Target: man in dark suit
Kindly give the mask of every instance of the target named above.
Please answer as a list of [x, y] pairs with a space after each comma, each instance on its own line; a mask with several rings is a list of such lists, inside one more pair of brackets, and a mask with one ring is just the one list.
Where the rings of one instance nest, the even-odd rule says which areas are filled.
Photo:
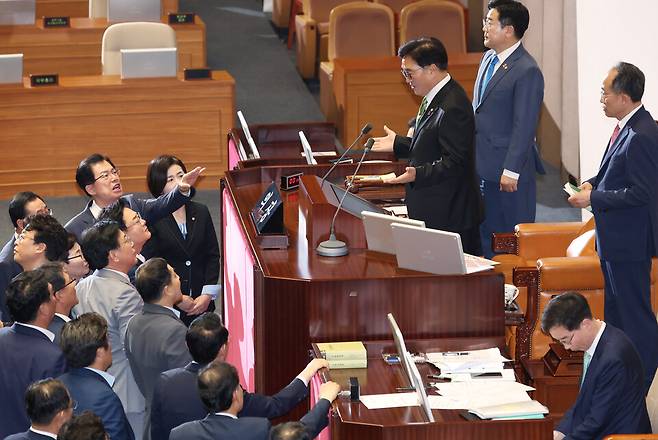
[[643, 370], [640, 358], [632, 343], [624, 333], [610, 324], [593, 318], [587, 300], [577, 292], [567, 292], [552, 299], [546, 307], [542, 316], [542, 331], [548, 334], [563, 345], [567, 349], [584, 352], [583, 372], [580, 389], [576, 402], [565, 414], [554, 432], [554, 439], [559, 440], [566, 437], [570, 439], [600, 439], [614, 433], [625, 434], [639, 434], [652, 432], [646, 407]]
[[[220, 317], [213, 313], [205, 313], [192, 322], [186, 334], [186, 344], [194, 361], [184, 367], [162, 372], [155, 385], [151, 411], [151, 439], [156, 440], [167, 440], [173, 428], [186, 422], [203, 419], [208, 413], [197, 391], [197, 377], [199, 370], [214, 361], [224, 362], [227, 350], [228, 331], [222, 324]], [[308, 383], [319, 369], [329, 367], [325, 359], [313, 359], [292, 382], [272, 397], [243, 391], [243, 406], [237, 417], [261, 417], [271, 419], [285, 415], [308, 396]], [[170, 402], [177, 402], [173, 406]]]
[[481, 226], [482, 243], [485, 257], [492, 257], [491, 236], [493, 232], [512, 232], [517, 223], [534, 222], [536, 210], [536, 189], [535, 172], [545, 173], [536, 145], [535, 137], [544, 91], [543, 76], [536, 62], [520, 43], [529, 23], [529, 14], [527, 8], [519, 2], [510, 0], [491, 0], [488, 5], [489, 11], [483, 23], [484, 45], [490, 49], [483, 56], [476, 79], [473, 102], [476, 130], [476, 164], [485, 205], [485, 219]]
[[406, 183], [406, 203], [410, 218], [423, 220], [427, 227], [460, 233], [464, 252], [477, 255], [482, 253], [479, 234], [479, 225], [482, 219], [481, 199], [474, 165], [474, 120], [472, 107], [464, 90], [448, 73], [448, 58], [444, 45], [437, 38], [422, 38], [405, 43], [398, 51], [403, 75], [415, 94], [423, 97], [416, 121], [413, 137], [399, 136], [385, 126], [387, 136], [375, 139], [374, 151], [393, 151], [398, 158], [409, 158], [409, 166], [403, 174], [389, 181], [391, 183]]
[[58, 380], [50, 378], [32, 383], [25, 392], [25, 407], [31, 423], [30, 428], [25, 432], [10, 435], [4, 440], [48, 440], [57, 439], [57, 435], [61, 427], [71, 418], [74, 404], [64, 384]]
[[65, 325], [62, 332], [60, 344], [70, 370], [59, 378], [68, 388], [72, 398], [78, 403], [74, 413], [78, 415], [86, 411], [91, 411], [100, 417], [107, 432], [112, 440], [131, 440], [135, 438], [120, 400], [112, 389], [115, 378], [106, 371], [112, 363], [112, 352], [109, 344], [107, 321], [100, 315], [96, 313], [86, 313]]
[[[246, 440], [267, 440], [269, 436], [270, 424], [269, 419], [254, 417], [237, 417], [243, 406], [243, 390], [239, 383], [237, 371], [232, 365], [222, 362], [213, 362], [199, 373], [198, 382], [199, 396], [210, 413], [202, 420], [188, 422], [173, 429], [170, 435], [169, 440], [184, 440], [188, 439], [207, 440], [220, 438]], [[328, 423], [327, 415], [332, 401], [336, 398], [340, 390], [340, 386], [334, 382], [326, 382], [321, 385], [319, 391], [319, 399], [315, 406], [300, 420], [305, 426], [311, 438], [315, 438]]]
[[38, 269], [22, 273], [12, 280], [7, 289], [7, 307], [15, 323], [12, 327], [0, 329], [0, 357], [1, 361], [0, 376], [0, 438], [27, 430], [30, 425], [24, 403], [25, 391], [31, 383], [41, 379], [60, 376], [67, 368], [62, 351], [53, 343], [54, 335], [47, 329], [55, 311], [52, 288], [48, 283], [42, 270]]
[[605, 321], [624, 331], [635, 345], [642, 359], [645, 371], [645, 384], [648, 391], [658, 365], [658, 325], [650, 303], [651, 269], [651, 257], [656, 255], [658, 247], [658, 127], [652, 116], [644, 108], [641, 101], [645, 82], [644, 74], [634, 65], [621, 62], [610, 70], [603, 83], [601, 97], [605, 114], [618, 120], [596, 176], [580, 185], [581, 191], [569, 198], [569, 202], [574, 206], [583, 208], [591, 204], [596, 223], [597, 248], [605, 281]]
[[40, 267], [44, 272], [47, 282], [51, 285], [54, 292], [53, 296], [55, 303], [55, 314], [48, 328], [55, 336], [54, 343], [59, 346], [60, 337], [61, 331], [65, 323], [70, 321], [70, 314], [71, 310], [78, 302], [75, 288], [78, 280], [73, 278], [64, 270], [64, 264], [60, 262], [48, 262]]
[[80, 241], [83, 231], [93, 224], [100, 215], [102, 209], [108, 206], [120, 198], [124, 198], [130, 208], [139, 213], [147, 222], [152, 223], [176, 210], [187, 201], [191, 193], [191, 187], [205, 168], [198, 167], [185, 175], [179, 185], [177, 190], [156, 199], [137, 199], [132, 194], [124, 196], [119, 175], [119, 171], [114, 165], [109, 157], [95, 153], [80, 162], [76, 171], [76, 181], [80, 188], [91, 198], [84, 210], [71, 219], [65, 226], [68, 231], [74, 233]]
[[146, 401], [146, 413], [144, 439], [150, 439], [150, 410], [155, 382], [160, 373], [175, 368], [183, 367], [192, 360], [185, 344], [186, 327], [179, 317], [179, 311], [173, 307], [183, 300], [179, 277], [163, 258], [151, 258], [138, 268], [136, 278], [136, 288], [144, 302], [143, 311], [132, 318], [128, 325], [125, 338], [125, 350], [137, 384]]
[[28, 191], [16, 193], [9, 203], [8, 211], [11, 221], [15, 229], [14, 233], [9, 241], [4, 245], [0, 251], [0, 261], [8, 261], [13, 262], [14, 243], [28, 222], [29, 217], [36, 214], [52, 214], [45, 201], [38, 194]]

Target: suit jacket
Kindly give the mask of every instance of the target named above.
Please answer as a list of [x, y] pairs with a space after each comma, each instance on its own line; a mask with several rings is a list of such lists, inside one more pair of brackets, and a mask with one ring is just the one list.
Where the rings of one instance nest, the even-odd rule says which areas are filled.
[[6, 440], [52, 440], [52, 438], [45, 435], [40, 434], [30, 430], [15, 434], [9, 436], [4, 439]]
[[12, 234], [12, 236], [10, 240], [4, 245], [0, 251], [0, 262], [3, 261], [8, 261], [13, 262], [14, 260], [13, 253], [15, 241], [15, 234]]
[[[199, 296], [204, 285], [213, 285], [218, 283], [219, 273], [219, 249], [217, 237], [210, 213], [205, 205], [191, 201], [185, 203], [187, 235], [184, 239], [172, 214], [168, 215], [154, 224], [149, 225], [152, 236], [143, 252], [147, 258], [154, 257], [162, 257], [172, 266], [180, 278], [182, 292], [195, 298]], [[190, 322], [194, 317], [189, 318], [183, 311], [180, 318], [185, 322]], [[209, 310], [214, 310], [214, 303], [210, 304]]]
[[592, 184], [591, 205], [596, 222], [597, 240], [597, 248], [601, 258], [610, 261], [640, 261], [655, 255], [658, 248], [658, 127], [652, 116], [642, 106], [628, 121], [613, 144], [608, 146], [597, 175], [588, 181]]
[[481, 62], [475, 84], [473, 106], [475, 113], [476, 137], [476, 156], [477, 170], [481, 178], [489, 181], [498, 182], [504, 169], [520, 174], [519, 180], [535, 180], [535, 172], [545, 173], [535, 142], [535, 137], [544, 91], [544, 81], [542, 73], [532, 56], [520, 45], [505, 61], [491, 78], [485, 90], [480, 90], [482, 81], [492, 57], [496, 55], [495, 50], [490, 50], [485, 53]]
[[394, 143], [394, 152], [397, 157], [409, 158], [410, 166], [416, 167], [416, 181], [406, 185], [406, 203], [410, 217], [425, 221], [427, 227], [452, 231], [462, 231], [478, 226], [482, 219], [482, 207], [478, 181], [475, 170], [474, 155], [474, 120], [472, 107], [463, 89], [455, 80], [451, 80], [443, 86], [428, 106], [412, 138], [396, 136]]
[[66, 368], [65, 359], [59, 347], [54, 344], [40, 331], [18, 324], [9, 327], [0, 329], [0, 397], [0, 439], [15, 433], [26, 431], [30, 426], [30, 422], [26, 414], [24, 396], [26, 389], [32, 382], [50, 377], [56, 377], [65, 372]]
[[646, 407], [644, 377], [643, 367], [640, 358], [631, 342], [623, 332], [607, 323], [590, 363], [581, 388], [575, 403], [565, 414], [556, 429], [565, 434], [567, 439], [599, 439], [614, 433], [622, 434], [629, 433], [651, 433], [651, 428]]
[[61, 337], [61, 333], [62, 329], [66, 322], [66, 321], [59, 316], [58, 315], [54, 315], [53, 319], [47, 329], [55, 334], [55, 338], [53, 343], [59, 346], [59, 342]]
[[9, 311], [6, 304], [6, 290], [13, 278], [18, 274], [22, 272], [22, 268], [16, 263], [12, 261], [0, 261], [0, 320], [7, 322], [12, 321]]
[[[122, 198], [132, 210], [137, 212], [146, 220], [147, 224], [154, 223], [163, 217], [173, 212], [182, 206], [194, 193], [194, 189], [192, 187], [190, 197], [184, 195], [178, 190], [174, 190], [155, 199], [138, 199], [132, 194], [122, 196]], [[94, 224], [96, 220], [92, 214], [90, 208], [93, 202], [90, 200], [87, 204], [84, 210], [79, 213], [66, 223], [65, 229], [75, 235], [80, 241], [83, 231]]]
[[[198, 394], [197, 379], [198, 372], [204, 366], [193, 362], [184, 367], [167, 371], [161, 374], [155, 385], [153, 396], [151, 412], [151, 440], [165, 440], [169, 438], [170, 430], [186, 422], [203, 419], [208, 413]], [[301, 380], [296, 379], [272, 397], [243, 391], [243, 407], [238, 416], [243, 417], [258, 417], [272, 419], [286, 414], [307, 397], [308, 389]], [[176, 405], [167, 404], [174, 401]]]
[[89, 312], [96, 312], [103, 316], [108, 322], [108, 336], [112, 351], [113, 362], [108, 372], [116, 378], [113, 388], [123, 405], [126, 413], [136, 413], [143, 412], [145, 408], [145, 401], [136, 383], [124, 349], [124, 340], [129, 320], [142, 311], [143, 301], [136, 289], [123, 277], [119, 273], [106, 269], [100, 269], [79, 282], [76, 287], [76, 292], [80, 303], [73, 308], [75, 316]]
[[72, 397], [78, 404], [74, 412], [77, 416], [87, 410], [91, 411], [101, 418], [106, 431], [112, 440], [134, 440], [135, 437], [129, 423], [120, 400], [108, 383], [101, 375], [87, 368], [77, 368], [59, 377], [66, 386]]
[[[255, 440], [268, 440], [271, 425], [268, 419], [253, 417], [242, 417], [235, 419], [222, 415], [210, 414], [202, 420], [188, 422], [172, 430], [169, 439], [174, 440], [185, 440], [189, 439], [204, 440], [218, 439]], [[305, 426], [311, 438], [315, 438], [328, 424], [327, 416], [331, 403], [325, 399], [320, 399], [313, 408], [300, 420]]]

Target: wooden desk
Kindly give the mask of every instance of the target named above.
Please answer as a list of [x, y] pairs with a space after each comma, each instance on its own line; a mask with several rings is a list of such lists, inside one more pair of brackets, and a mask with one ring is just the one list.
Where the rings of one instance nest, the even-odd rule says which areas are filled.
[[[497, 421], [467, 421], [459, 415], [460, 410], [432, 410], [435, 423], [428, 423], [420, 407], [405, 407], [375, 410], [369, 410], [360, 402], [353, 402], [348, 399], [338, 398], [333, 405], [335, 414], [330, 421], [331, 438], [338, 440], [421, 439], [485, 439], [489, 440], [500, 439], [552, 439], [553, 421], [551, 417], [538, 420]], [[398, 387], [410, 386], [401, 365], [387, 365], [382, 358], [382, 353], [390, 353], [396, 351], [392, 341], [384, 342], [366, 342], [368, 353], [368, 369], [358, 369], [334, 370], [328, 372], [326, 379], [333, 380], [340, 384], [342, 389], [346, 389], [347, 380], [351, 376], [358, 377], [362, 395], [392, 393]], [[486, 348], [492, 347], [486, 339], [478, 338], [459, 338], [448, 340], [427, 340], [419, 341], [407, 340], [408, 349], [413, 352], [429, 352]], [[428, 373], [436, 373], [436, 369], [426, 364], [418, 366], [424, 381]], [[315, 377], [313, 382], [314, 388], [319, 382]]]
[[[338, 136], [343, 144], [349, 144], [358, 134], [362, 126], [368, 122], [374, 126], [370, 136], [384, 136], [383, 124], [400, 134], [406, 134], [408, 128], [407, 121], [416, 115], [421, 99], [413, 94], [400, 72], [400, 59], [396, 57], [382, 58], [335, 59], [332, 82], [337, 108], [337, 120]], [[449, 58], [449, 72], [453, 78], [461, 84], [471, 99], [478, 68], [482, 53], [454, 54], [450, 53]]]
[[116, 76], [60, 77], [60, 86], [33, 88], [13, 86], [0, 86], [0, 127], [3, 162], [0, 168], [0, 197], [8, 198], [18, 191], [31, 190], [43, 196], [81, 195], [75, 181], [75, 169], [80, 160], [94, 152], [107, 153], [122, 170], [122, 181], [125, 192], [146, 191], [145, 173], [148, 162], [159, 154], [176, 154], [191, 168], [199, 164], [208, 167], [200, 184], [204, 188], [216, 188], [227, 167], [226, 134], [233, 125], [235, 111], [234, 80], [226, 71], [213, 72], [213, 80], [184, 81], [173, 78], [137, 79], [123, 81]]
[[[0, 53], [24, 53], [24, 75], [43, 73], [57, 73], [61, 75], [98, 75], [102, 73], [101, 58], [101, 44], [103, 34], [110, 24], [106, 19], [71, 18], [71, 28], [43, 28], [42, 22], [32, 26], [0, 26]], [[182, 25], [172, 25], [176, 33], [178, 51], [179, 69], [191, 67], [206, 67], [206, 43], [205, 24], [197, 15], [194, 24]]]
[[550, 413], [554, 416], [554, 422], [557, 425], [566, 411], [575, 403], [579, 391], [580, 381], [580, 376], [566, 376], [558, 377], [552, 376], [545, 366], [542, 359], [530, 359], [524, 358], [521, 362], [523, 370], [526, 375], [526, 383], [536, 389], [533, 393], [533, 398], [540, 402], [549, 408]]
[[[36, 0], [36, 15], [37, 19], [46, 16], [89, 17], [89, 0]], [[162, 0], [162, 9], [163, 15], [173, 12], [178, 12], [178, 0]]]
[[[386, 315], [391, 311], [408, 338], [420, 339], [442, 337], [486, 337], [495, 345], [504, 346], [504, 310], [503, 277], [491, 271], [463, 276], [439, 276], [397, 268], [395, 256], [372, 252], [354, 244], [366, 241], [349, 242], [350, 254], [336, 258], [319, 257], [314, 250], [316, 243], [307, 239], [310, 219], [301, 208], [303, 193], [299, 190], [282, 193], [284, 209], [284, 222], [290, 246], [282, 250], [261, 250], [248, 213], [270, 182], [278, 182], [281, 175], [297, 172], [322, 176], [330, 165], [305, 166], [304, 165], [252, 168], [227, 172], [222, 193], [223, 268], [225, 321], [230, 333], [228, 360], [240, 371], [241, 383], [248, 389], [272, 395], [293, 378], [308, 362], [307, 348], [314, 341], [385, 340], [390, 336]], [[360, 171], [365, 174], [382, 174], [405, 166], [401, 163], [389, 164], [364, 164]], [[355, 165], [338, 165], [333, 176], [337, 181], [354, 172]], [[351, 215], [341, 211], [336, 224], [336, 231], [339, 236], [345, 232], [341, 217]], [[351, 234], [365, 234], [360, 224]]]

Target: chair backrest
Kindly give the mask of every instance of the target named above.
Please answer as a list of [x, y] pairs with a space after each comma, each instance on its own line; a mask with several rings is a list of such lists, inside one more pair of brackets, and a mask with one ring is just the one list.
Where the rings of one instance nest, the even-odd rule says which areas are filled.
[[445, 0], [423, 0], [406, 5], [400, 13], [400, 43], [403, 44], [408, 41], [421, 37], [436, 37], [443, 43], [449, 53], [463, 53], [467, 51], [466, 43], [464, 10], [462, 6], [454, 2]]
[[361, 1], [349, 3], [335, 7], [330, 13], [328, 57], [329, 62], [336, 58], [372, 56], [395, 56], [394, 16], [391, 9], [383, 5]]
[[655, 434], [658, 434], [658, 371], [657, 371], [647, 395], [646, 400], [647, 408], [652, 428], [652, 432]]
[[404, 7], [418, 0], [373, 0], [374, 3], [384, 4], [392, 9], [395, 14], [399, 14]]
[[120, 62], [121, 58], [120, 53], [120, 49], [136, 49], [159, 48], [177, 47], [175, 31], [170, 26], [161, 23], [145, 22], [131, 22], [129, 23], [120, 23], [109, 26], [103, 35], [102, 42], [102, 52], [101, 59], [104, 75], [112, 75], [120, 73]]
[[89, 18], [106, 18], [107, 16], [108, 0], [89, 0]]
[[349, 2], [352, 0], [303, 0], [303, 10], [304, 14], [316, 21], [318, 23], [328, 23], [331, 11], [335, 7]]

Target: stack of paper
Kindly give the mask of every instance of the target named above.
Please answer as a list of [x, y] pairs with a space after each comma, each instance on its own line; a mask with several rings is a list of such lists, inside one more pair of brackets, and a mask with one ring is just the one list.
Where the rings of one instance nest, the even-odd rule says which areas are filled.
[[511, 402], [505, 404], [483, 407], [469, 409], [469, 412], [474, 414], [483, 419], [503, 420], [518, 419], [528, 419], [541, 418], [549, 412], [548, 408], [535, 400], [525, 400], [527, 401]]
[[367, 368], [367, 352], [365, 347], [361, 341], [354, 341], [352, 342], [342, 342], [320, 343], [316, 344], [322, 356], [328, 361], [330, 369]]
[[477, 408], [523, 401], [529, 401], [530, 398], [527, 392], [533, 390], [533, 388], [517, 382], [501, 381], [496, 382], [486, 381], [482, 382], [461, 382], [439, 383], [433, 385], [438, 390], [439, 396], [429, 395], [430, 405], [433, 409], [464, 409]]
[[474, 374], [493, 372], [503, 373], [504, 368], [504, 362], [512, 361], [502, 356], [499, 349], [495, 347], [491, 349], [451, 352], [427, 353], [428, 361], [441, 370], [442, 374], [453, 374], [458, 373], [463, 374], [467, 373]]

